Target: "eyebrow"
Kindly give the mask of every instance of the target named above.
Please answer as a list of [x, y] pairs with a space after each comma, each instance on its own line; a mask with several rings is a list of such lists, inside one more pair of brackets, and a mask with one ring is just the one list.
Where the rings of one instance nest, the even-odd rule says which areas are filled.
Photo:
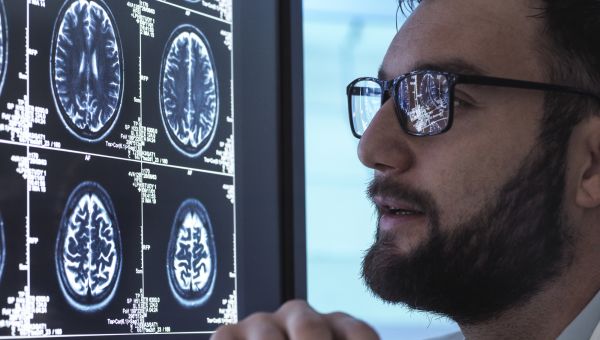
[[[459, 58], [438, 62], [428, 62], [418, 63], [414, 65], [409, 72], [425, 70], [438, 71], [442, 71], [461, 74], [484, 76], [489, 74], [481, 67]], [[393, 78], [384, 69], [383, 65], [381, 65], [378, 72], [378, 79], [389, 79]]]

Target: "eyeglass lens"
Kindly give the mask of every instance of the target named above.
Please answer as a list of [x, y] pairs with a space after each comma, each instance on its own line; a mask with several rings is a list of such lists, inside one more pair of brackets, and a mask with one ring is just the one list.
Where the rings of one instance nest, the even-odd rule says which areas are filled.
[[[450, 120], [450, 98], [448, 77], [444, 74], [433, 72], [423, 72], [409, 75], [401, 79], [396, 83], [395, 94], [395, 99], [401, 126], [408, 134], [424, 136], [438, 134], [446, 130]], [[350, 102], [351, 106], [353, 129], [361, 137], [382, 104], [382, 88], [375, 80], [361, 80], [354, 85], [350, 92], [351, 96]]]
[[374, 116], [382, 105], [382, 99], [383, 91], [381, 85], [373, 80], [360, 80], [351, 88], [350, 97], [353, 128], [356, 134], [362, 136], [362, 135], [369, 125]]

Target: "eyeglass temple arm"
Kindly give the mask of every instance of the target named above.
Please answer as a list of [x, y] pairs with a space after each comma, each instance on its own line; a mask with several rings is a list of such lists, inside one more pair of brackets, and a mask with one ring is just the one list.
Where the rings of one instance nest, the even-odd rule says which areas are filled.
[[480, 85], [493, 86], [516, 88], [536, 90], [569, 93], [590, 96], [600, 101], [600, 97], [596, 94], [579, 89], [574, 87], [559, 85], [527, 81], [483, 76], [469, 75], [456, 75], [455, 79], [455, 83], [463, 83]]

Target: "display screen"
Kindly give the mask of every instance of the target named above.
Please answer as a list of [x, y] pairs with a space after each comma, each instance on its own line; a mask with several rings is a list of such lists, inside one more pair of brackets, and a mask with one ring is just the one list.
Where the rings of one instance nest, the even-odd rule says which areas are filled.
[[220, 325], [237, 321], [234, 145], [232, 0], [3, 0], [0, 7], [0, 337], [114, 335], [137, 333], [192, 334], [210, 333]]

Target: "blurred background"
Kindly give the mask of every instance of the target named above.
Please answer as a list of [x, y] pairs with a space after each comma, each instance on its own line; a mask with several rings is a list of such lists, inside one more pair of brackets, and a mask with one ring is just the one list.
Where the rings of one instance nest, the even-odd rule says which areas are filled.
[[[347, 112], [345, 88], [350, 81], [361, 76], [376, 76], [387, 47], [396, 32], [396, 18], [397, 0], [362, 1], [356, 0], [303, 0], [304, 28], [305, 116], [307, 239], [308, 301], [320, 312], [344, 311], [366, 321], [375, 327], [384, 340], [399, 339], [426, 339], [458, 330], [458, 326], [450, 320], [433, 315], [411, 311], [401, 306], [386, 305], [369, 293], [360, 277], [361, 257], [373, 241], [376, 219], [374, 211], [364, 192], [373, 173], [358, 161], [356, 150], [358, 142], [351, 134]], [[404, 15], [398, 13], [398, 26], [404, 21]]]

